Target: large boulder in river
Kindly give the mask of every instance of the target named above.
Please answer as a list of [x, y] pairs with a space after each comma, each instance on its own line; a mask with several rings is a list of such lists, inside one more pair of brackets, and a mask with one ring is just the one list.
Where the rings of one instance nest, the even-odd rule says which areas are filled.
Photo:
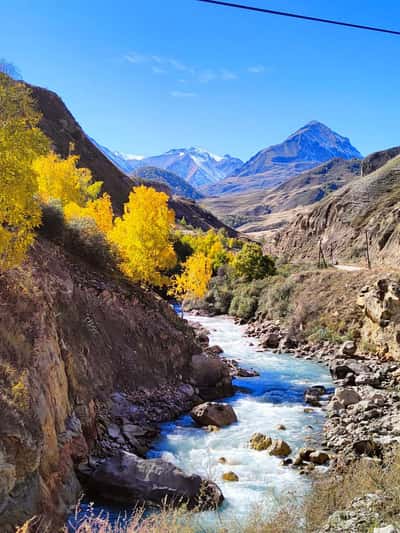
[[304, 398], [306, 403], [315, 407], [319, 407], [321, 405], [320, 401], [321, 395], [322, 397], [325, 393], [326, 395], [326, 390], [324, 386], [314, 386], [307, 388], [305, 392], [304, 393]]
[[133, 454], [126, 452], [122, 452], [117, 455], [106, 459], [94, 468], [84, 467], [79, 470], [89, 493], [109, 501], [120, 503], [131, 506], [137, 503], [176, 506], [185, 505], [189, 508], [198, 510], [215, 509], [221, 504], [224, 498], [220, 489], [216, 484], [197, 475], [188, 475], [174, 465], [161, 459], [142, 459]]
[[273, 440], [271, 445], [268, 451], [270, 455], [281, 457], [287, 457], [292, 451], [290, 447], [284, 440], [280, 439], [276, 440]]
[[322, 465], [328, 462], [330, 458], [328, 454], [322, 450], [318, 450], [313, 452], [309, 455], [309, 459], [311, 463], [313, 463], [317, 465]]
[[251, 448], [258, 451], [262, 451], [266, 450], [271, 446], [272, 442], [272, 438], [261, 433], [256, 433], [251, 436], [249, 443], [250, 448]]
[[222, 427], [227, 426], [237, 421], [237, 417], [233, 409], [230, 405], [223, 403], [206, 402], [193, 408], [190, 414], [194, 421], [201, 426], [213, 426]]
[[192, 365], [191, 373], [194, 384], [198, 387], [200, 395], [204, 400], [209, 400], [222, 398], [233, 395], [232, 379], [228, 365], [219, 356], [203, 353], [192, 356], [191, 367]]

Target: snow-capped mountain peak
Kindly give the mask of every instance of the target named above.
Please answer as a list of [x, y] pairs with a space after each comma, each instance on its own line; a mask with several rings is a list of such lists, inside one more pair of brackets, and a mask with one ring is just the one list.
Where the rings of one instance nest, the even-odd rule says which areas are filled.
[[230, 174], [244, 163], [241, 160], [228, 155], [220, 156], [200, 147], [179, 148], [175, 148], [157, 156], [146, 157], [121, 153], [123, 152], [114, 152], [96, 143], [106, 156], [125, 172], [132, 175], [136, 169], [147, 167], [156, 167], [173, 172], [185, 180], [194, 187], [199, 187], [210, 184], [215, 183]]

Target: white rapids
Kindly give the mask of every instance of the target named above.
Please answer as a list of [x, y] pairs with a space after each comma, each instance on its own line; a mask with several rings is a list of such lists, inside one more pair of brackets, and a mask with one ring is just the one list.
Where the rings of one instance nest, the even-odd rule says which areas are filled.
[[[322, 409], [314, 409], [312, 413], [305, 413], [303, 395], [306, 388], [312, 385], [332, 386], [328, 369], [316, 363], [297, 359], [290, 355], [275, 354], [256, 347], [257, 342], [244, 335], [245, 328], [236, 324], [228, 317], [197, 317], [193, 318], [211, 331], [210, 344], [218, 344], [224, 351], [224, 356], [235, 358], [244, 368], [253, 368], [260, 373], [259, 377], [235, 379], [235, 384], [242, 389], [232, 397], [224, 400], [233, 406], [239, 421], [232, 426], [210, 433], [196, 426], [188, 414], [174, 422], [163, 424], [161, 435], [147, 457], [160, 457], [173, 463], [188, 473], [196, 473], [214, 480], [220, 487], [226, 500], [218, 513], [203, 513], [200, 517], [202, 527], [212, 531], [217, 524], [226, 521], [240, 521], [250, 516], [256, 505], [271, 513], [283, 498], [300, 496], [308, 490], [309, 481], [294, 469], [281, 465], [281, 460], [266, 453], [253, 450], [247, 446], [252, 433], [260, 432], [275, 438], [281, 438], [288, 442], [294, 452], [302, 446], [318, 443], [324, 420]], [[222, 473], [233, 470], [239, 477], [239, 482], [228, 482], [221, 479]], [[226, 465], [217, 462], [222, 456], [227, 460]], [[278, 424], [283, 424], [287, 430], [277, 430]]]

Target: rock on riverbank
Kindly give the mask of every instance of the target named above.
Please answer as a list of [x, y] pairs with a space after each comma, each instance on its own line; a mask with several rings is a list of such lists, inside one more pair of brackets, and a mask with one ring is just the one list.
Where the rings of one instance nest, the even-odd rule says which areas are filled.
[[222, 493], [216, 484], [197, 475], [188, 475], [174, 465], [161, 459], [151, 459], [145, 460], [125, 451], [101, 461], [94, 465], [90, 465], [80, 468], [80, 475], [90, 493], [96, 497], [100, 497], [106, 500], [132, 506], [138, 503], [145, 504], [153, 504], [158, 506], [169, 505], [175, 506], [185, 505], [190, 509], [200, 510], [216, 509], [224, 499]]

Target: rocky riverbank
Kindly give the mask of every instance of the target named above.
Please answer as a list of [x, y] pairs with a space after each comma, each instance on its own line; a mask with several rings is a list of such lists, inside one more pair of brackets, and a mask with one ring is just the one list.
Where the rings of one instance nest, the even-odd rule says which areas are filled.
[[328, 343], [300, 344], [293, 338], [276, 322], [264, 322], [260, 324], [250, 324], [247, 329], [247, 334], [258, 339], [262, 347], [277, 352], [290, 352], [295, 357], [317, 361], [329, 367], [335, 387], [334, 393], [327, 397], [318, 392], [318, 388], [306, 392], [305, 399], [312, 406], [322, 406], [328, 418], [324, 427], [324, 439], [323, 444], [336, 460], [348, 462], [360, 456], [381, 457], [385, 449], [400, 442], [400, 363], [393, 360], [387, 360], [366, 354], [357, 354], [357, 345], [350, 340], [339, 346]]
[[[23, 269], [8, 272], [0, 279], [0, 389], [0, 530], [5, 533], [13, 532], [17, 526], [37, 515], [41, 523], [33, 532], [56, 531], [63, 523], [70, 508], [75, 506], [86, 483], [99, 466], [128, 454], [142, 459], [158, 432], [158, 423], [178, 417], [199, 403], [228, 396], [233, 393], [229, 368], [218, 356], [206, 352], [187, 322], [179, 318], [165, 302], [155, 294], [98, 271], [44, 239], [39, 239]], [[111, 499], [116, 493], [115, 486], [110, 482], [109, 495]], [[51, 261], [43, 261], [43, 257], [51, 257]]]
[[86, 462], [81, 462], [78, 468], [78, 476], [81, 482], [90, 495], [96, 498], [129, 505], [136, 503], [155, 505], [185, 505], [195, 510], [215, 509], [224, 499], [221, 491], [216, 484], [199, 476], [187, 474], [168, 462], [161, 459], [155, 460], [146, 460], [146, 454], [159, 434], [159, 427], [162, 422], [171, 421], [194, 408], [209, 405], [204, 401], [223, 398], [233, 394], [231, 369], [219, 355], [220, 351], [219, 347], [210, 347], [207, 333], [202, 327], [194, 328], [196, 342], [200, 348], [199, 353], [192, 356], [192, 372], [188, 382], [175, 386], [161, 386], [157, 390], [141, 388], [131, 393], [114, 393], [103, 412], [97, 419], [98, 438], [95, 447]]

